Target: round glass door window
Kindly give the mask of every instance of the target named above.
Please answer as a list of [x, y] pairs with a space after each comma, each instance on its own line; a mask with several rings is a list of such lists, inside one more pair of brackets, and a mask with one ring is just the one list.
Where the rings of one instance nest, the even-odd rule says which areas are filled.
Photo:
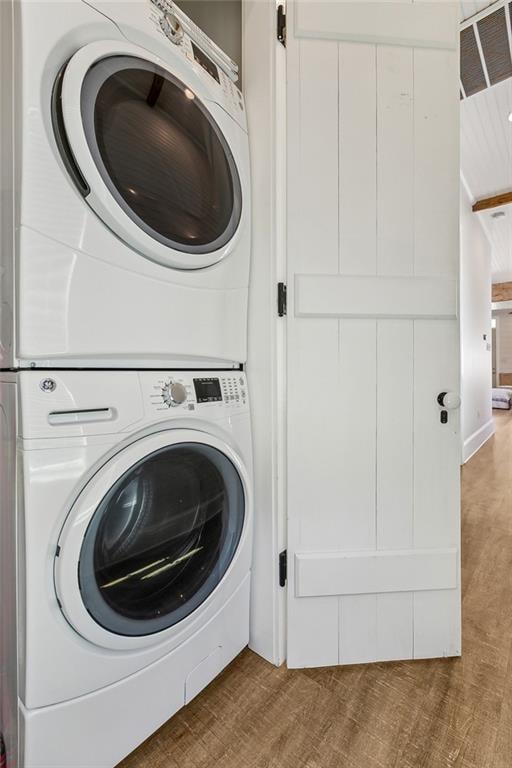
[[128, 217], [149, 236], [165, 246], [183, 253], [206, 254], [219, 250], [229, 243], [237, 230], [241, 215], [242, 199], [240, 179], [232, 153], [222, 132], [205, 106], [189, 88], [159, 65], [134, 56], [118, 55], [101, 59], [92, 65], [83, 79], [80, 98], [81, 119], [89, 151], [105, 185]]
[[99, 505], [87, 529], [81, 549], [78, 571], [81, 596], [87, 610], [98, 624], [117, 635], [142, 636], [161, 631], [181, 621], [199, 607], [220, 583], [237, 550], [244, 523], [245, 496], [239, 474], [232, 462], [218, 449], [203, 444], [182, 443], [158, 450], [141, 460], [120, 477]]

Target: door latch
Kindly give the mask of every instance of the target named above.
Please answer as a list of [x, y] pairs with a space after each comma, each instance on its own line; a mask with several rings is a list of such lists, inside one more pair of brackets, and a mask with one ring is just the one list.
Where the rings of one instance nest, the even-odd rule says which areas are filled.
[[454, 410], [460, 407], [461, 399], [459, 395], [454, 392], [440, 392], [437, 398], [437, 404], [441, 407], [440, 420], [443, 425], [448, 423], [448, 410]]

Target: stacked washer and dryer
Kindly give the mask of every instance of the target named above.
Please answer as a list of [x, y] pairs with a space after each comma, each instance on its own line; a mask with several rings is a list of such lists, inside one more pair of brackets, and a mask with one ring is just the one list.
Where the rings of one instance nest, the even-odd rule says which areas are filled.
[[134, 2], [67, 0], [66, 4], [17, 0], [0, 4], [2, 144], [0, 162], [2, 202], [0, 353], [0, 594], [1, 730], [8, 768], [111, 768], [213, 679], [248, 642], [252, 511], [251, 435], [245, 363], [250, 241], [249, 155], [245, 114], [234, 63], [169, 0]]

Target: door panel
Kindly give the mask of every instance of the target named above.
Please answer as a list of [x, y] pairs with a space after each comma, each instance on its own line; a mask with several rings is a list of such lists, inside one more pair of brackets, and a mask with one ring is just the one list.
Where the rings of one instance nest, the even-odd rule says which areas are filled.
[[[414, 490], [413, 473], [413, 442], [414, 396], [413, 382], [414, 368], [414, 323], [394, 320], [378, 323], [377, 392], [377, 473], [377, 494], [376, 498], [377, 512], [377, 549], [393, 549], [408, 548], [413, 545], [413, 520], [411, 514]], [[387, 407], [397, 399], [396, 407]], [[397, 382], [399, 382], [399, 395], [397, 391]], [[401, 482], [395, 481], [398, 476]]]
[[410, 2], [394, 0], [392, 5], [388, 3], [354, 0], [347, 2], [332, 2], [324, 0], [295, 0], [296, 10], [295, 29], [297, 37], [349, 40], [360, 42], [370, 41], [381, 44], [455, 49], [458, 45], [457, 38], [458, 9], [455, 3], [447, 2], [440, 3], [434, 14], [428, 2], [417, 2], [415, 6]]
[[[414, 71], [414, 55], [411, 48], [379, 46], [374, 49], [374, 58], [377, 71], [377, 131], [377, 211], [378, 269], [379, 275], [410, 275], [414, 273], [412, 259], [414, 236], [414, 106], [413, 93]], [[371, 153], [371, 158], [375, 163], [375, 153]], [[375, 91], [372, 95], [375, 103]]]
[[[297, 3], [290, 3], [287, 44], [288, 92], [288, 498], [289, 539], [288, 665], [295, 667], [460, 654], [459, 491], [459, 414], [450, 410], [447, 424], [442, 424], [438, 393], [459, 390], [459, 347], [457, 309], [458, 251], [458, 70], [456, 4], [398, 4], [388, 5], [380, 36], [363, 3], [300, 3], [300, 31], [294, 26]], [[444, 24], [443, 36], [433, 39], [432, 31]]]
[[[338, 76], [339, 111], [351, 119], [339, 119], [339, 169], [333, 169], [338, 178], [339, 196], [339, 266], [340, 272], [347, 274], [375, 275], [377, 252], [377, 227], [367, 227], [368, 218], [375, 219], [377, 203], [377, 170], [375, 160], [376, 132], [376, 105], [375, 100], [376, 80], [375, 47], [367, 44], [338, 46], [339, 71]], [[360, 72], [359, 78], [350, 77], [350, 72]]]
[[[298, 100], [310, 106], [301, 113], [300, 178], [301, 192], [296, 213], [299, 218], [306, 216], [315, 221], [316, 227], [298, 227], [296, 235], [303, 239], [297, 251], [297, 271], [311, 271], [313, 257], [315, 273], [330, 273], [337, 270], [338, 260], [338, 182], [337, 159], [338, 127], [338, 98], [336, 78], [325, 78], [325, 72], [336, 71], [338, 64], [338, 47], [336, 43], [313, 41], [304, 41], [299, 44], [302, 67], [301, 77], [297, 79]], [[318, 143], [319, 121], [322, 115], [322, 140]], [[293, 228], [289, 230], [294, 235]]]

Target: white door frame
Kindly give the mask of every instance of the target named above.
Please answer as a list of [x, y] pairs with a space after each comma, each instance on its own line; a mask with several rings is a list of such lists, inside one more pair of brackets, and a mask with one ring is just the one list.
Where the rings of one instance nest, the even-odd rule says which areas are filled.
[[286, 451], [285, 353], [286, 333], [285, 318], [277, 317], [277, 283], [286, 281], [286, 100], [286, 57], [284, 48], [276, 39], [276, 0], [242, 0], [243, 88], [247, 111], [251, 157], [253, 221], [251, 274], [249, 300], [248, 381], [251, 393], [254, 464], [254, 485], [255, 505], [250, 647], [270, 662], [280, 666], [286, 658], [286, 589], [279, 586], [279, 554], [286, 549], [286, 487], [285, 483]]

